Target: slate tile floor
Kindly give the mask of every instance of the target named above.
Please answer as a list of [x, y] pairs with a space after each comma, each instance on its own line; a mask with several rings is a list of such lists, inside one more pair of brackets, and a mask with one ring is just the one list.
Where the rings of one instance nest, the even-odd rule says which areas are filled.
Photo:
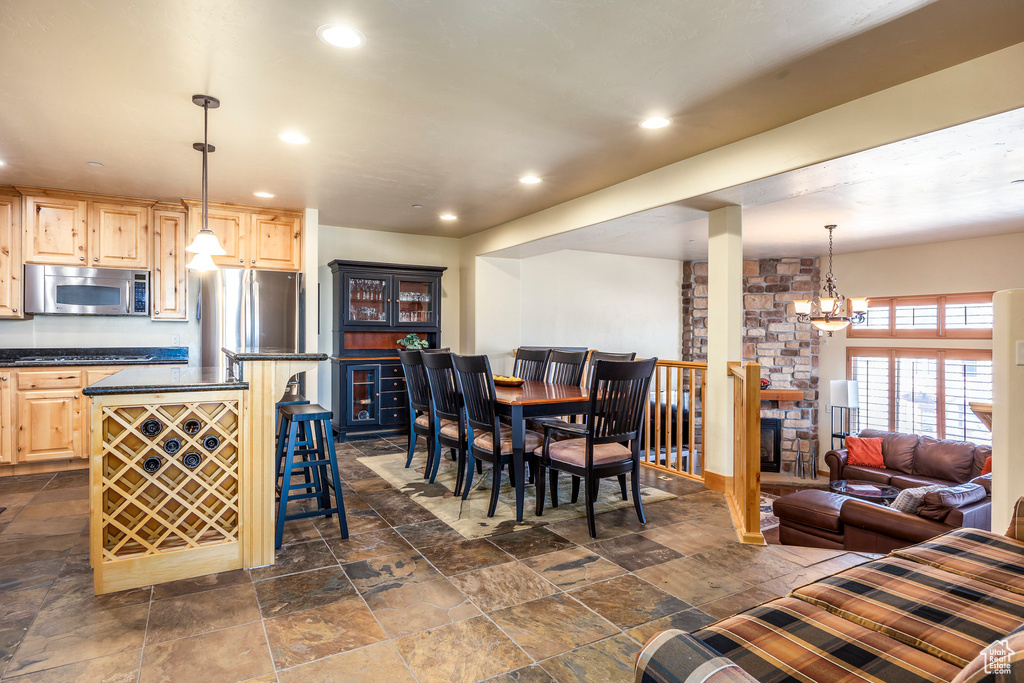
[[470, 542], [389, 485], [355, 458], [404, 451], [404, 438], [349, 442], [338, 447], [352, 537], [342, 540], [335, 520], [317, 519], [289, 523], [277, 564], [95, 597], [88, 562], [86, 472], [0, 478], [0, 566], [0, 672], [4, 681], [202, 681], [206, 683], [257, 681], [459, 682], [472, 681], [551, 683], [632, 681], [632, 662], [644, 641], [666, 627], [691, 630], [784, 593], [792, 587], [869, 559], [855, 554], [777, 546], [755, 547], [738, 545], [722, 496], [691, 482], [643, 470], [644, 483], [671, 491], [679, 498], [647, 505], [648, 525], [640, 526], [631, 507], [598, 515], [599, 540], [590, 539], [583, 518]]

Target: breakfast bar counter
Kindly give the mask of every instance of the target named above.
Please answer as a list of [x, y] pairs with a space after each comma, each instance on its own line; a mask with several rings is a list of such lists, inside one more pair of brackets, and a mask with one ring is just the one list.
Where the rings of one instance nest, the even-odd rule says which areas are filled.
[[327, 355], [247, 349], [227, 354], [241, 365], [234, 374], [210, 368], [136, 368], [123, 370], [83, 389], [93, 399], [90, 465], [90, 555], [96, 594], [237, 569], [273, 564], [275, 491], [274, 444], [275, 407], [292, 375], [314, 369]]

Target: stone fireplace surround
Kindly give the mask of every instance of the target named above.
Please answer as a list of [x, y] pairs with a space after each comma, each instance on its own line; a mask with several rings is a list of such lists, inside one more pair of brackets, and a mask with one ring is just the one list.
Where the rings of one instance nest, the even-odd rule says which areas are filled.
[[[781, 447], [784, 468], [791, 468], [796, 455], [798, 436], [817, 442], [819, 397], [818, 386], [819, 334], [810, 324], [799, 323], [792, 306], [793, 300], [809, 298], [820, 288], [820, 263], [817, 257], [786, 257], [744, 261], [744, 328], [743, 361], [754, 361], [762, 365], [762, 377], [768, 377], [772, 389], [798, 389], [804, 391], [804, 400], [784, 403], [762, 401], [762, 418], [780, 418], [783, 422]], [[681, 342], [682, 360], [700, 362], [707, 360], [708, 266], [707, 261], [684, 261], [681, 295], [683, 329]]]

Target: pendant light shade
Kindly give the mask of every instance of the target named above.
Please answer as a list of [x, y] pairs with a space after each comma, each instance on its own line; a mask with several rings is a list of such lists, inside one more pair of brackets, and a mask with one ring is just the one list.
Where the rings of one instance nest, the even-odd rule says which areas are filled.
[[212, 256], [219, 256], [227, 253], [220, 244], [216, 235], [208, 226], [208, 155], [215, 151], [215, 147], [208, 144], [208, 109], [220, 107], [219, 100], [207, 95], [194, 95], [192, 99], [194, 104], [203, 107], [204, 113], [204, 143], [194, 143], [193, 148], [202, 152], [203, 157], [202, 174], [202, 227], [191, 243], [186, 247], [186, 251], [195, 254], [186, 267], [201, 272], [218, 269], [217, 265], [212, 261]]
[[189, 269], [199, 272], [205, 272], [219, 269], [218, 267], [214, 262], [210, 254], [202, 253], [196, 253], [186, 266]]

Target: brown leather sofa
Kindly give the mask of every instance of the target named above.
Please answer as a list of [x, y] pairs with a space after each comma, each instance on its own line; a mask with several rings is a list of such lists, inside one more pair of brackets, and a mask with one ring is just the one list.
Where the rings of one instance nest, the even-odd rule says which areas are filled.
[[829, 468], [830, 480], [861, 480], [890, 485], [902, 489], [936, 484], [949, 485], [964, 483], [980, 475], [986, 460], [991, 454], [991, 446], [900, 433], [874, 430], [862, 430], [858, 436], [867, 438], [883, 437], [882, 450], [885, 468], [877, 468], [847, 464], [847, 449], [831, 450], [825, 456], [825, 461]]
[[774, 513], [780, 520], [779, 539], [782, 544], [865, 552], [884, 553], [923, 541], [956, 528], [967, 527], [989, 530], [991, 526], [991, 474], [971, 480], [985, 489], [984, 499], [967, 502], [957, 501], [957, 496], [939, 492], [929, 493], [924, 502], [930, 509], [916, 515], [898, 511], [885, 506], [818, 489], [805, 489], [777, 499], [773, 504]]

